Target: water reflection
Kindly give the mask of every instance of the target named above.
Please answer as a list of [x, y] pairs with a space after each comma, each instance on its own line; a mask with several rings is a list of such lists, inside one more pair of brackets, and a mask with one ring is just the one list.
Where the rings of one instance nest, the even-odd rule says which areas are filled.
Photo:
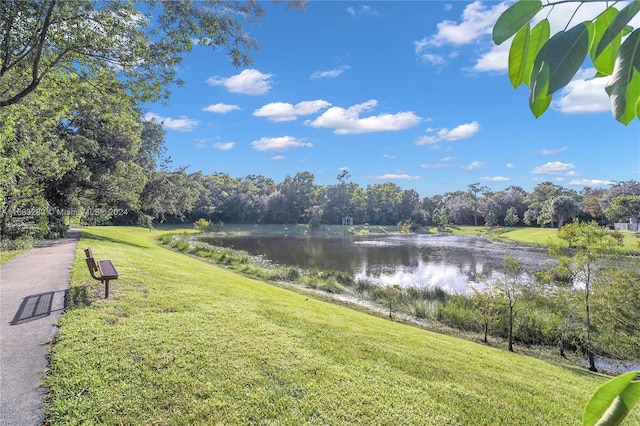
[[305, 268], [329, 269], [347, 272], [359, 280], [365, 280], [382, 285], [398, 284], [404, 287], [439, 287], [454, 293], [467, 291], [470, 282], [478, 282], [482, 279], [499, 273], [504, 257], [511, 256], [517, 258], [531, 269], [537, 269], [549, 258], [545, 250], [517, 247], [481, 238], [440, 235], [346, 236], [334, 237], [306, 236], [269, 236], [248, 236], [205, 239], [209, 243], [246, 251], [253, 255], [258, 255], [277, 263]]

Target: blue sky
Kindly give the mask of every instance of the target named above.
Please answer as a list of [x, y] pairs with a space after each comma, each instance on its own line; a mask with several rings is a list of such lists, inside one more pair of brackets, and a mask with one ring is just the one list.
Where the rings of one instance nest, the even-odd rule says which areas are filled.
[[[233, 68], [224, 52], [196, 46], [177, 71], [185, 86], [175, 88], [167, 105], [148, 104], [147, 118], [162, 121], [166, 130], [166, 146], [175, 166], [189, 166], [188, 171], [223, 172], [237, 178], [256, 173], [279, 181], [302, 170], [314, 173], [316, 184], [335, 184], [342, 169], [349, 169], [351, 180], [363, 186], [391, 181], [406, 189], [414, 188], [424, 197], [467, 188], [470, 183], [479, 182], [496, 191], [515, 184], [530, 192], [539, 182], [550, 181], [568, 188], [607, 186], [612, 181], [640, 179], [640, 126], [637, 120], [625, 127], [612, 118], [602, 79], [590, 79], [595, 72], [587, 65], [562, 93], [556, 93], [552, 107], [538, 120], [528, 111], [528, 87], [513, 89], [506, 74], [508, 45], [495, 47], [490, 39], [491, 27], [506, 5], [498, 2], [444, 2], [438, 1], [378, 2], [310, 1], [305, 12], [287, 11], [285, 4], [262, 3], [268, 13], [259, 25], [247, 25], [246, 30], [262, 47], [253, 53], [254, 63], [248, 68]], [[575, 4], [556, 9], [551, 16], [552, 29], [561, 29], [573, 12]], [[578, 12], [591, 16], [595, 6], [587, 5]]]

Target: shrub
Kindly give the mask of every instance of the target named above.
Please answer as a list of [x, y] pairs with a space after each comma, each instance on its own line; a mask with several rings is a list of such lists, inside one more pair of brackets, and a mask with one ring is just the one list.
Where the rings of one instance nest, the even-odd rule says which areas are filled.
[[621, 246], [625, 243], [623, 243], [624, 238], [624, 234], [616, 230], [609, 232], [609, 235], [615, 239], [617, 244]]
[[428, 300], [412, 300], [411, 305], [413, 310], [413, 314], [418, 318], [425, 319], [435, 319], [436, 308], [437, 302], [432, 301]]
[[212, 225], [210, 221], [203, 218], [201, 218], [194, 222], [194, 228], [198, 230], [201, 233], [207, 232], [211, 231], [212, 227]]
[[190, 246], [188, 242], [184, 241], [177, 241], [174, 247], [179, 251], [186, 251], [188, 250]]
[[295, 268], [288, 268], [285, 275], [285, 279], [292, 282], [297, 281], [300, 277], [300, 272]]
[[436, 319], [445, 324], [452, 327], [467, 331], [481, 331], [480, 325], [476, 318], [477, 314], [477, 311], [469, 300], [463, 296], [452, 296], [447, 302], [438, 304], [436, 308]]
[[33, 247], [35, 241], [33, 237], [28, 235], [25, 235], [15, 239], [6, 239], [0, 241], [0, 251], [20, 250], [24, 250]]

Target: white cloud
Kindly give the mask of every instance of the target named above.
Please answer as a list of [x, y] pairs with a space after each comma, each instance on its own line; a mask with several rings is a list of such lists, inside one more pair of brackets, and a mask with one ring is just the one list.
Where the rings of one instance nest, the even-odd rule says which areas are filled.
[[246, 69], [238, 74], [227, 78], [217, 76], [211, 77], [205, 81], [212, 86], [223, 86], [230, 92], [251, 95], [262, 95], [267, 93], [270, 89], [272, 84], [273, 74], [266, 74], [254, 69]]
[[392, 155], [386, 154], [385, 155], [384, 153], [383, 158], [390, 159], [395, 159], [396, 157]]
[[218, 150], [228, 150], [232, 149], [235, 145], [237, 143], [233, 142], [223, 142], [225, 143], [220, 142], [214, 144], [213, 147]]
[[420, 55], [420, 58], [422, 61], [430, 63], [432, 65], [441, 65], [445, 63], [446, 61], [445, 57], [441, 55], [437, 54], [429, 53], [425, 53]]
[[462, 124], [450, 130], [446, 128], [436, 129], [428, 128], [426, 133], [433, 133], [430, 135], [421, 137], [416, 140], [416, 145], [433, 144], [442, 141], [455, 141], [469, 138], [478, 132], [480, 127], [478, 121], [473, 121], [473, 122]]
[[489, 72], [493, 71], [498, 72], [505, 72], [508, 68], [508, 55], [511, 43], [510, 41], [499, 45], [492, 45], [489, 50], [482, 54], [471, 69], [472, 71], [483, 72]]
[[494, 176], [496, 177], [483, 177], [479, 178], [479, 181], [484, 182], [504, 182], [509, 181], [512, 179], [508, 177], [498, 176]]
[[195, 147], [199, 149], [202, 149], [206, 147], [208, 140], [206, 139], [196, 139], [196, 142]]
[[[488, 38], [498, 17], [508, 7], [505, 2], [488, 6], [478, 0], [466, 6], [462, 14], [460, 22], [446, 20], [437, 24], [437, 33], [414, 42], [414, 48], [418, 58], [434, 65], [440, 65], [445, 62], [445, 55], [441, 54], [433, 51], [448, 45], [459, 46], [470, 44], [482, 38]], [[499, 59], [504, 56], [503, 47], [495, 52], [490, 51], [488, 57], [478, 62], [475, 67], [486, 70], [494, 69]]]
[[374, 9], [371, 6], [365, 5], [359, 7], [355, 7], [351, 6], [346, 9], [347, 13], [351, 15], [351, 16], [362, 15], [370, 15], [377, 16], [381, 15]]
[[282, 155], [276, 155], [278, 156], [274, 156], [270, 158], [271, 160], [278, 161], [284, 160], [286, 157]]
[[512, 163], [507, 163], [506, 166], [508, 168], [515, 168], [515, 165]]
[[508, 7], [503, 3], [496, 4], [489, 6], [479, 1], [475, 1], [466, 6], [462, 14], [462, 21], [458, 23], [453, 21], [447, 20], [437, 24], [437, 32], [434, 36], [429, 37], [427, 41], [429, 45], [440, 46], [447, 44], [462, 45], [470, 43], [482, 36], [491, 34], [493, 26], [502, 12]]
[[343, 65], [343, 66], [331, 70], [319, 71], [314, 72], [310, 77], [311, 79], [326, 78], [333, 78], [337, 77], [343, 73], [345, 71], [350, 69], [351, 67], [347, 65]]
[[569, 84], [562, 89], [559, 99], [553, 102], [553, 107], [565, 114], [575, 114], [604, 112], [610, 110], [610, 103], [609, 98], [605, 90], [608, 78], [592, 78], [596, 73], [595, 69], [588, 69], [579, 72]]
[[483, 169], [487, 164], [486, 162], [474, 161], [466, 165], [460, 166], [461, 169], [469, 171], [472, 170], [479, 169]]
[[543, 148], [540, 152], [541, 155], [552, 155], [563, 152], [567, 150], [567, 147], [565, 146], [560, 148], [554, 149], [549, 149]]
[[599, 187], [613, 185], [617, 182], [609, 180], [591, 179], [581, 179], [579, 180], [573, 180], [569, 182], [569, 185], [574, 186], [580, 186]]
[[573, 164], [556, 161], [557, 162], [548, 162], [543, 165], [537, 167], [531, 172], [534, 174], [558, 174], [572, 171], [575, 167]]
[[304, 101], [294, 105], [289, 103], [279, 102], [269, 103], [254, 111], [253, 115], [259, 117], [265, 117], [273, 122], [280, 122], [296, 120], [298, 116], [312, 114], [331, 105], [329, 102], [322, 100], [315, 100], [311, 101]]
[[163, 117], [159, 115], [154, 113], [149, 112], [144, 115], [144, 119], [148, 121], [155, 121], [161, 124], [165, 128], [171, 130], [183, 132], [188, 132], [193, 130], [199, 123], [199, 121], [191, 119], [185, 116], [181, 116], [176, 119], [169, 117]]
[[216, 103], [218, 104], [213, 104], [203, 108], [202, 110], [204, 111], [222, 114], [225, 114], [232, 111], [236, 110], [240, 110], [240, 107], [238, 105], [234, 105], [221, 103]]
[[416, 180], [420, 179], [420, 176], [413, 176], [406, 174], [383, 174], [385, 175], [369, 176], [369, 178], [377, 180]]
[[430, 169], [434, 169], [450, 167], [450, 165], [445, 163], [440, 163], [430, 164], [424, 163], [420, 165], [421, 168]]
[[252, 147], [259, 151], [283, 151], [294, 148], [303, 147], [310, 147], [314, 146], [310, 143], [305, 142], [301, 139], [297, 139], [291, 136], [284, 136], [280, 137], [276, 137], [270, 138], [264, 137], [258, 140], [251, 142]]
[[333, 128], [335, 134], [355, 134], [386, 131], [396, 131], [412, 127], [419, 123], [421, 118], [412, 112], [401, 112], [394, 114], [386, 113], [368, 117], [360, 118], [360, 114], [365, 111], [372, 109], [377, 105], [377, 100], [369, 100], [369, 101], [346, 108], [338, 107], [331, 107], [313, 121], [307, 121], [306, 124], [316, 127]]

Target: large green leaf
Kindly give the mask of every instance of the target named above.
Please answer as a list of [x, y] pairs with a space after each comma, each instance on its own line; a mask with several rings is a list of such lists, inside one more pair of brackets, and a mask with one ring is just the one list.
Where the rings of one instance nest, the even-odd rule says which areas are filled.
[[595, 56], [599, 56], [604, 50], [627, 25], [640, 10], [640, 0], [634, 0], [630, 3], [618, 13], [611, 24], [607, 29], [597, 45]]
[[530, 36], [523, 82], [528, 86], [530, 85], [530, 81], [533, 65], [538, 54], [541, 49], [550, 37], [550, 25], [548, 19], [545, 18], [533, 27]]
[[547, 92], [540, 95], [551, 95], [556, 91], [568, 84], [584, 62], [589, 51], [590, 31], [594, 24], [588, 20], [575, 26], [567, 31], [561, 31], [554, 35], [542, 48], [536, 57], [532, 71], [531, 80], [533, 86], [534, 82], [539, 76], [538, 71], [549, 69]]
[[511, 6], [501, 14], [493, 28], [493, 40], [498, 46], [507, 40], [519, 31], [524, 25], [528, 24], [531, 20], [542, 8], [542, 4], [540, 0], [520, 0]]
[[516, 33], [509, 50], [508, 67], [509, 77], [512, 85], [515, 89], [521, 84], [525, 75], [525, 71], [528, 53], [530, 34], [530, 27], [528, 23]]
[[610, 98], [612, 111], [615, 119], [624, 124], [631, 122], [637, 115], [637, 104], [640, 98], [640, 29], [635, 29], [625, 40], [619, 49], [612, 76], [606, 87], [606, 90]]
[[609, 75], [613, 72], [616, 56], [621, 43], [622, 35], [620, 31], [602, 51], [599, 55], [596, 55], [597, 47], [599, 43], [606, 31], [611, 25], [619, 11], [613, 7], [608, 7], [603, 13], [598, 16], [594, 22], [594, 39], [592, 43], [591, 53], [591, 59], [600, 76]]
[[621, 375], [607, 382], [598, 388], [586, 406], [583, 415], [583, 422], [584, 426], [604, 425], [611, 426], [618, 425], [624, 418], [640, 396], [640, 381], [635, 380], [640, 372], [630, 372]]
[[531, 84], [529, 102], [530, 109], [536, 118], [540, 117], [548, 108], [551, 102], [552, 95], [548, 94], [549, 76], [549, 65], [541, 62], [539, 70], [537, 67], [533, 72], [536, 76], [535, 81], [533, 78]]

